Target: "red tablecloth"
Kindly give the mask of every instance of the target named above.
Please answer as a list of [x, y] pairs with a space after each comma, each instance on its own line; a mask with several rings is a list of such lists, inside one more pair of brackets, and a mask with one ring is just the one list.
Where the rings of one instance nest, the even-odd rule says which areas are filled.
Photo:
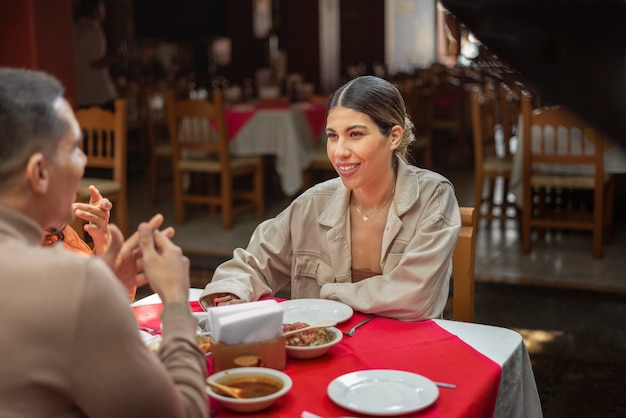
[[[439, 388], [439, 397], [433, 405], [421, 411], [403, 416], [416, 417], [492, 417], [499, 386], [501, 370], [500, 366], [475, 350], [457, 337], [444, 330], [432, 321], [406, 322], [379, 317], [357, 330], [355, 337], [346, 337], [325, 355], [317, 359], [299, 360], [288, 358], [286, 372], [293, 380], [293, 389], [266, 411], [245, 415], [251, 417], [274, 417], [297, 418], [304, 409], [325, 417], [335, 417], [343, 415], [362, 416], [334, 404], [325, 392], [328, 384], [337, 377], [356, 370], [377, 369], [395, 369], [417, 373], [433, 380], [457, 384], [457, 389]], [[161, 304], [132, 307], [140, 325], [158, 329], [160, 325]], [[217, 417], [239, 417], [242, 415], [227, 411], [216, 401], [211, 400], [211, 408], [219, 412]], [[365, 316], [356, 312], [351, 319], [338, 326], [345, 331]], [[192, 311], [202, 310], [196, 301], [191, 303]], [[209, 356], [208, 365], [211, 374], [211, 360]]]
[[[286, 103], [284, 104], [279, 104], [263, 106], [259, 105], [250, 105], [227, 107], [225, 111], [225, 120], [228, 137], [232, 140], [243, 126], [251, 119], [258, 110], [285, 110], [290, 108], [290, 104]], [[316, 103], [310, 103], [306, 102], [301, 104], [300, 110], [305, 114], [313, 135], [315, 139], [319, 138], [325, 125], [326, 110], [326, 106]]]

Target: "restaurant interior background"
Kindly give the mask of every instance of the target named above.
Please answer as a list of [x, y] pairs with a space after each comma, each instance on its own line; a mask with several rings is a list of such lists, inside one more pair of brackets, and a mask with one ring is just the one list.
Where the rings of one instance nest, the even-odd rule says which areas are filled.
[[[326, 94], [356, 74], [389, 74], [438, 62], [446, 64], [459, 58], [464, 45], [469, 58], [478, 58], [463, 23], [439, 12], [434, 0], [106, 0], [107, 17], [104, 23], [110, 50], [129, 50], [132, 59], [111, 69], [123, 95], [131, 95], [140, 84], [161, 81], [182, 89], [209, 88], [216, 83], [223, 87], [235, 85], [256, 87], [257, 76], [280, 84], [288, 95], [288, 75], [294, 73], [315, 86], [315, 94]], [[530, 352], [546, 417], [626, 416], [626, 406], [622, 396], [626, 391], [626, 335], [620, 322], [626, 313], [626, 282], [618, 283], [621, 271], [612, 266], [613, 285], [608, 287], [550, 282], [548, 289], [524, 270], [544, 261], [568, 265], [567, 253], [573, 245], [587, 247], [589, 235], [565, 235], [560, 245], [552, 245], [547, 257], [522, 258], [515, 240], [519, 238], [514, 226], [486, 233], [482, 222], [477, 241], [477, 321], [514, 328], [523, 332]], [[69, 99], [75, 97], [72, 25], [74, 0], [11, 0], [0, 5], [0, 65], [44, 69], [64, 81]], [[473, 167], [471, 143], [449, 135], [441, 135], [434, 154], [434, 169], [450, 177], [458, 188], [469, 192], [463, 203], [472, 205]], [[616, 186], [615, 206], [616, 238], [604, 260], [581, 259], [564, 274], [605, 271], [606, 265], [619, 266], [624, 250], [626, 183], [620, 174]], [[129, 170], [131, 221], [151, 215], [155, 208], [148, 203], [141, 144], [129, 148]], [[196, 280], [211, 278], [201, 254], [191, 258], [200, 268]], [[484, 47], [478, 59], [507, 66]], [[518, 279], [497, 280], [508, 270], [517, 269]], [[489, 10], [488, 2], [472, 2]], [[527, 85], [541, 92], [542, 85]], [[588, 87], [580, 94], [590, 94]], [[396, 19], [390, 21], [389, 10]]]

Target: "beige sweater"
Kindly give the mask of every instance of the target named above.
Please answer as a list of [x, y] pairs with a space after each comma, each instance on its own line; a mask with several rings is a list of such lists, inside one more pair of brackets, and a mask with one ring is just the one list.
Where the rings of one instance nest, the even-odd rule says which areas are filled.
[[195, 343], [196, 322], [187, 304], [165, 304], [162, 316], [165, 332], [162, 347], [157, 356], [144, 347], [124, 288], [106, 265], [98, 257], [85, 257], [69, 252], [61, 246], [41, 247], [41, 227], [21, 214], [0, 206], [0, 331], [0, 417], [7, 417], [160, 417], [207, 417], [208, 404], [204, 388], [206, 359]]

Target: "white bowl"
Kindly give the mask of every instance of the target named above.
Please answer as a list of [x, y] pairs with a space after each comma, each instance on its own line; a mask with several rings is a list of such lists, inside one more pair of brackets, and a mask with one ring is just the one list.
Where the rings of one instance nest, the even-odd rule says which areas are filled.
[[335, 336], [332, 341], [325, 344], [320, 345], [308, 346], [296, 346], [286, 345], [286, 353], [289, 357], [299, 359], [309, 359], [321, 356], [328, 352], [330, 348], [342, 340], [343, 334], [338, 328], [334, 327], [329, 327], [328, 330], [330, 330]]
[[233, 383], [246, 377], [251, 377], [260, 378], [274, 382], [279, 386], [281, 386], [279, 390], [269, 395], [255, 398], [234, 398], [222, 395], [214, 391], [211, 387], [207, 386], [206, 391], [210, 397], [217, 400], [226, 408], [236, 412], [255, 412], [269, 407], [279, 398], [285, 395], [292, 388], [292, 381], [290, 377], [283, 372], [273, 369], [261, 367], [241, 367], [224, 370], [210, 376], [207, 380], [213, 382], [228, 385]]

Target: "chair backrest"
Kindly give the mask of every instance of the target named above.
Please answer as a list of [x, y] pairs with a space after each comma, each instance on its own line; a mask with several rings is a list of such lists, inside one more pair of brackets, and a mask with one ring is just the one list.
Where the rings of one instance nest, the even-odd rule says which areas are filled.
[[[496, 142], [496, 136], [495, 126], [496, 122], [494, 98], [493, 94], [486, 94], [482, 86], [474, 86], [470, 94], [470, 99], [474, 152], [475, 166], [478, 168], [482, 167], [485, 157], [489, 156], [496, 157], [497, 153]], [[501, 150], [500, 155], [504, 156], [503, 152]], [[490, 89], [487, 89], [487, 93], [490, 93]]]
[[475, 231], [477, 220], [475, 208], [471, 207], [460, 207], [462, 225], [461, 230], [454, 249], [452, 263], [453, 261], [453, 308], [452, 315], [454, 320], [468, 322], [474, 322], [474, 307], [475, 283], [474, 279], [475, 271]]
[[118, 181], [124, 191], [126, 186], [126, 178], [127, 144], [126, 135], [127, 129], [126, 124], [127, 116], [126, 103], [124, 99], [118, 98], [115, 102], [115, 112], [98, 107], [93, 107], [76, 110], [75, 115], [83, 134], [83, 140], [82, 144], [83, 150], [87, 156], [87, 167], [111, 170], [111, 179]]
[[181, 159], [187, 151], [192, 154], [197, 154], [201, 153], [209, 157], [218, 159], [228, 166], [229, 156], [229, 141], [226, 133], [224, 110], [219, 99], [213, 102], [203, 100], [189, 99], [175, 100], [173, 92], [169, 90], [166, 94], [166, 105], [168, 121], [168, 126], [172, 150], [175, 159]]
[[573, 165], [588, 165], [595, 175], [598, 185], [603, 184], [604, 170], [604, 138], [602, 134], [596, 131], [587, 123], [565, 107], [542, 107], [538, 109], [532, 109], [532, 97], [525, 94], [522, 99], [524, 163], [524, 178], [530, 178], [534, 164], [546, 164], [562, 166]]

